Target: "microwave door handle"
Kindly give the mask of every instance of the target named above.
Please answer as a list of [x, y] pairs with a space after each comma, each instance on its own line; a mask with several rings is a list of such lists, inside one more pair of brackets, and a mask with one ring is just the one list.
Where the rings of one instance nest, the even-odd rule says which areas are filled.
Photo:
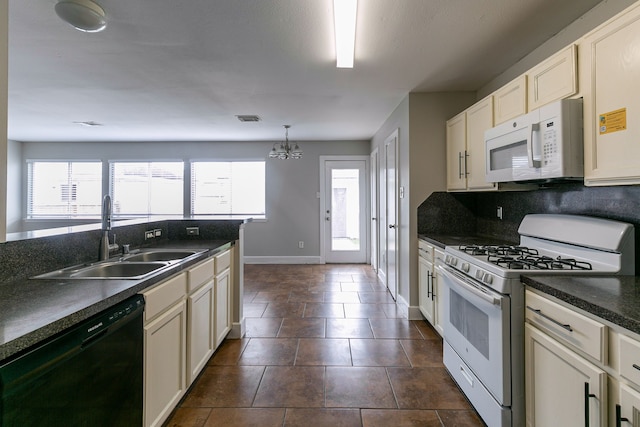
[[529, 133], [527, 141], [528, 157], [528, 164], [530, 168], [539, 168], [541, 165], [541, 159], [539, 143], [534, 140], [534, 133], [539, 131], [539, 123], [531, 123], [529, 126]]

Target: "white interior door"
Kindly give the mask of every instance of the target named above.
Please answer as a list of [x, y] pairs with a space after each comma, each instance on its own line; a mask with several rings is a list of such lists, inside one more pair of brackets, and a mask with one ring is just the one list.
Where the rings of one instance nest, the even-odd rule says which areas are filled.
[[371, 201], [370, 205], [371, 227], [370, 233], [371, 237], [370, 264], [376, 272], [378, 269], [378, 261], [379, 257], [378, 244], [379, 237], [378, 216], [379, 205], [378, 204], [379, 182], [377, 178], [379, 172], [378, 151], [376, 148], [371, 155], [370, 165]]
[[367, 232], [369, 223], [368, 219], [367, 198], [367, 160], [324, 160], [324, 201], [323, 205], [325, 262], [330, 263], [367, 263]]
[[394, 300], [397, 294], [397, 238], [398, 234], [397, 213], [397, 186], [398, 182], [397, 175], [397, 157], [396, 155], [398, 134], [396, 130], [385, 142], [385, 188], [386, 212], [385, 231], [383, 235], [386, 236], [386, 285]]

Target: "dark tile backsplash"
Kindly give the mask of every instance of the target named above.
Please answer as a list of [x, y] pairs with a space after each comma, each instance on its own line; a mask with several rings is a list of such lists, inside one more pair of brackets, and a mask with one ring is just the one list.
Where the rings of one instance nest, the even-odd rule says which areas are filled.
[[[98, 249], [101, 236], [101, 230], [95, 230], [84, 232], [72, 233], [46, 237], [12, 241], [0, 244], [0, 282], [9, 280], [29, 277], [49, 271], [69, 266], [98, 260]], [[132, 249], [153, 245], [168, 240], [236, 240], [239, 236], [239, 227], [242, 221], [190, 220], [170, 220], [123, 226], [116, 226], [110, 233], [111, 241], [115, 232], [118, 245], [129, 244]], [[144, 241], [144, 231], [158, 229], [162, 230], [162, 237]], [[200, 236], [186, 236], [185, 226], [200, 226]]]
[[[640, 186], [585, 187], [581, 184], [562, 183], [544, 186], [537, 190], [529, 191], [445, 193], [441, 192], [433, 193], [418, 209], [418, 231], [422, 234], [460, 234], [457, 227], [479, 235], [514, 241], [519, 241], [518, 226], [525, 215], [531, 213], [556, 213], [585, 215], [628, 222], [635, 226], [636, 257], [636, 265], [640, 267]], [[497, 206], [503, 207], [503, 219], [499, 220], [496, 215]], [[457, 218], [448, 218], [450, 214]]]

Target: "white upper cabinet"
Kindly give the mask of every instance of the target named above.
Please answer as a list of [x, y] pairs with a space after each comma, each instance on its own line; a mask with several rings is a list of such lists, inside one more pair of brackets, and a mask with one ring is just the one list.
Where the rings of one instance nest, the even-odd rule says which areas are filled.
[[619, 185], [640, 183], [640, 100], [638, 94], [640, 87], [640, 2], [636, 4], [584, 37], [580, 44], [580, 81], [591, 86], [585, 91], [584, 102], [584, 127], [585, 185]]
[[526, 75], [522, 75], [493, 93], [494, 102], [493, 106], [494, 114], [494, 126], [511, 119], [519, 116], [527, 112], [527, 79]]
[[466, 170], [465, 166], [466, 160], [465, 156], [466, 146], [466, 113], [462, 112], [446, 122], [446, 144], [447, 166], [447, 190], [466, 190]]
[[528, 112], [551, 102], [569, 97], [577, 93], [578, 89], [577, 68], [577, 47], [573, 44], [566, 48], [536, 66], [527, 72], [528, 102]]

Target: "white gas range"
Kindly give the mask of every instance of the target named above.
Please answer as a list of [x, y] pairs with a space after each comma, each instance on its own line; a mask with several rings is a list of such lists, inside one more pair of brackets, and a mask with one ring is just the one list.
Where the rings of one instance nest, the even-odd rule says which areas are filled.
[[444, 260], [437, 265], [443, 281], [444, 316], [444, 364], [488, 426], [524, 426], [524, 287], [520, 281], [520, 275], [549, 274], [635, 274], [635, 241], [634, 230], [631, 224], [591, 217], [553, 214], [526, 215], [519, 227], [520, 244], [512, 246], [482, 246], [472, 245], [446, 246]]

